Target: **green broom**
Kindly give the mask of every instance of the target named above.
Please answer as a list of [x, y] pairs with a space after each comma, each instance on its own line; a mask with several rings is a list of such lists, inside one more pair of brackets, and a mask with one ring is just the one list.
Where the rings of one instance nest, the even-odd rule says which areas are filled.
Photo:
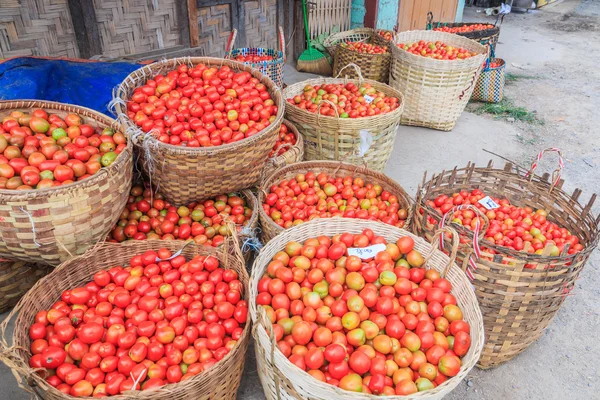
[[307, 0], [303, 0], [302, 3], [303, 9], [304, 23], [307, 42], [307, 48], [300, 56], [297, 62], [297, 70], [300, 72], [306, 72], [310, 73], [330, 76], [332, 73], [332, 69], [330, 64], [325, 55], [311, 46], [307, 12]]

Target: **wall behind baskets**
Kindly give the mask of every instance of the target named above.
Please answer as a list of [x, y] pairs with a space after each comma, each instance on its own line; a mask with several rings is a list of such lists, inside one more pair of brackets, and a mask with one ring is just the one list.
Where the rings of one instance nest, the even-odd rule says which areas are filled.
[[134, 59], [173, 57], [181, 55], [212, 56], [224, 56], [228, 35], [234, 27], [239, 33], [238, 44], [243, 47], [273, 47], [277, 42], [277, 25], [287, 26], [286, 37], [291, 37], [293, 24], [289, 15], [293, 1], [261, 0], [252, 1], [238, 0], [122, 0], [116, 2], [112, 0], [2, 0], [0, 11], [0, 59], [21, 56], [50, 56], [76, 58], [115, 59], [119, 58]]

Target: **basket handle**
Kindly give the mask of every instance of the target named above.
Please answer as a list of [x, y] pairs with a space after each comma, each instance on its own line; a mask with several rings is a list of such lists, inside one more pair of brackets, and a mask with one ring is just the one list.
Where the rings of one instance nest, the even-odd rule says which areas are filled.
[[280, 25], [278, 28], [279, 49], [283, 55], [283, 60], [285, 64], [287, 60], [286, 51], [286, 43], [283, 29]]
[[321, 114], [320, 113], [320, 109], [323, 103], [330, 105], [335, 112], [337, 118], [339, 119], [340, 117], [336, 107], [335, 104], [328, 100], [321, 100], [317, 107], [317, 121], [319, 124], [320, 126], [320, 118]]
[[552, 173], [553, 181], [551, 185], [550, 192], [558, 184], [561, 178], [563, 167], [564, 169], [564, 160], [561, 149], [555, 148], [546, 148], [538, 153], [536, 160], [532, 164], [530, 170], [524, 175], [529, 178], [530, 183], [533, 178], [536, 169], [539, 163], [543, 156], [547, 152], [556, 152], [559, 158], [558, 163], [559, 164], [556, 170]]
[[335, 78], [339, 78], [342, 73], [346, 68], [350, 67], [354, 68], [355, 72], [356, 72], [359, 79], [359, 83], [362, 87], [363, 82], [364, 84], [364, 79], [361, 72], [360, 67], [354, 63], [350, 63], [343, 67], [342, 67], [338, 73]]
[[232, 51], [233, 47], [234, 44], [237, 37], [237, 29], [234, 28], [230, 34], [230, 35], [227, 42], [226, 49], [226, 54], [228, 54]]
[[423, 264], [424, 264], [427, 270], [428, 261], [439, 251], [436, 247], [434, 243], [439, 239], [442, 244], [443, 242], [445, 233], [449, 234], [452, 240], [452, 244], [448, 263], [442, 272], [440, 277], [444, 278], [447, 274], [451, 268], [455, 261], [458, 252], [459, 242], [459, 236], [456, 230], [448, 226], [436, 230], [432, 239], [431, 242], [433, 244], [430, 253], [426, 257]]
[[430, 10], [427, 14], [427, 21], [426, 30], [432, 30], [433, 28], [433, 14]]

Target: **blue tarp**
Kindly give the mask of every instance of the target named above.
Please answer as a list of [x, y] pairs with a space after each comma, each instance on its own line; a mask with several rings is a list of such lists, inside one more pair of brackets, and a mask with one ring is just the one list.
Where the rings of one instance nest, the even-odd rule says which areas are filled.
[[112, 89], [122, 82], [125, 77], [143, 65], [131, 62], [94, 62], [26, 57], [21, 57], [0, 62], [0, 100], [32, 99], [54, 101], [83, 106], [111, 115], [107, 108], [108, 103], [112, 100]]

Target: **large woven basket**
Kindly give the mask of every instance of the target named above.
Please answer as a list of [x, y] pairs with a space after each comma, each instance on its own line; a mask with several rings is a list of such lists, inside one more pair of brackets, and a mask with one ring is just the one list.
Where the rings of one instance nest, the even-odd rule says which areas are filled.
[[20, 261], [0, 260], [0, 314], [5, 312], [12, 308], [27, 291], [41, 278], [50, 272], [51, 267], [41, 264], [33, 264]]
[[337, 46], [340, 42], [344, 41], [355, 42], [364, 41], [368, 41], [373, 34], [374, 30], [370, 28], [358, 28], [347, 31], [339, 32], [330, 35], [323, 43], [324, 47], [325, 47], [331, 56], [335, 59], [336, 52]]
[[452, 129], [465, 108], [475, 85], [478, 74], [487, 55], [487, 48], [469, 39], [456, 35], [433, 31], [409, 31], [397, 33], [395, 40], [395, 44], [415, 42], [422, 40], [435, 42], [439, 41], [455, 47], [460, 47], [479, 54], [464, 60], [438, 60], [415, 55], [400, 49], [392, 45], [392, 62], [390, 70], [390, 85], [404, 94], [406, 102], [401, 120], [401, 124], [418, 126], [447, 131]]
[[[400, 105], [397, 109], [385, 114], [354, 119], [325, 116], [305, 110], [290, 104], [286, 102], [286, 118], [292, 122], [303, 136], [305, 160], [344, 160], [352, 164], [361, 165], [366, 161], [370, 169], [382, 172], [392, 152], [398, 126], [403, 110], [405, 99], [402, 92], [382, 83], [370, 80], [339, 78], [318, 78], [304, 81], [288, 86], [283, 93], [285, 99], [302, 94], [306, 85], [343, 84], [350, 82], [360, 85], [364, 82], [371, 85], [388, 96], [398, 98]], [[364, 140], [365, 136], [371, 136], [372, 144], [364, 154], [360, 156], [361, 138], [361, 131]]]
[[402, 207], [406, 208], [408, 215], [404, 226], [405, 230], [410, 228], [414, 201], [399, 184], [382, 173], [368, 169], [363, 166], [358, 166], [332, 161], [308, 161], [287, 166], [276, 171], [265, 180], [258, 194], [259, 212], [263, 242], [266, 243], [285, 230], [275, 223], [267, 214], [262, 207], [267, 192], [272, 185], [276, 185], [283, 180], [293, 179], [297, 174], [304, 174], [311, 171], [317, 174], [322, 172], [335, 177], [347, 176], [360, 177], [367, 183], [378, 184], [397, 197]]
[[[34, 321], [36, 313], [41, 310], [50, 308], [54, 302], [58, 300], [64, 290], [83, 285], [93, 279], [94, 273], [119, 265], [127, 265], [132, 256], [150, 249], [167, 248], [173, 252], [180, 250], [186, 244], [181, 241], [166, 241], [148, 240], [119, 244], [107, 243], [99, 245], [82, 256], [74, 258], [59, 266], [50, 274], [39, 281], [21, 300], [5, 320], [0, 324], [1, 344], [0, 360], [9, 366], [17, 379], [21, 388], [44, 399], [57, 400], [65, 400], [74, 398], [60, 392], [51, 386], [28, 366], [30, 341], [28, 328]], [[178, 399], [235, 399], [243, 371], [245, 356], [249, 340], [250, 320], [249, 320], [236, 346], [221, 360], [210, 369], [183, 382], [167, 385], [154, 390], [138, 391], [111, 397], [116, 400], [145, 399], [149, 400]], [[240, 280], [247, 289], [248, 276], [243, 262], [239, 256], [230, 254], [226, 251], [206, 246], [187, 245], [182, 254], [188, 259], [198, 254], [214, 256], [219, 259], [223, 267], [237, 271]], [[9, 322], [14, 318], [15, 322], [12, 334], [12, 342], [9, 347], [6, 330]], [[248, 300], [248, 290], [245, 290], [244, 298]]]
[[[150, 178], [153, 185], [173, 204], [180, 205], [253, 186], [260, 178], [262, 169], [270, 151], [275, 143], [283, 117], [284, 103], [280, 90], [270, 79], [257, 70], [248, 65], [229, 60], [205, 57], [185, 57], [156, 62], [133, 72], [120, 84], [115, 93], [115, 110], [122, 123], [127, 127], [140, 151], [140, 158], [144, 171]], [[235, 70], [249, 72], [262, 83], [266, 85], [278, 109], [276, 120], [263, 130], [249, 138], [233, 143], [214, 147], [192, 148], [161, 143], [150, 134], [145, 133], [132, 121], [127, 117], [126, 104], [135, 88], [143, 84], [154, 76], [174, 69], [181, 64], [192, 66], [200, 63], [217, 67], [228, 66]]]
[[274, 171], [287, 165], [294, 164], [302, 161], [304, 156], [304, 141], [302, 136], [291, 122], [284, 120], [283, 124], [293, 133], [296, 138], [296, 144], [290, 145], [286, 152], [281, 155], [268, 159], [263, 171], [263, 180], [272, 174]]
[[[389, 79], [391, 56], [390, 42], [379, 45], [388, 47], [388, 52], [381, 54], [372, 54], [360, 53], [343, 46], [339, 42], [337, 46], [336, 55], [334, 61], [333, 76], [339, 76], [343, 68], [350, 64], [354, 64], [358, 66], [364, 78], [384, 83], [387, 83]], [[358, 73], [352, 69], [348, 69], [345, 73], [348, 78], [358, 78]], [[373, 33], [371, 37], [379, 37], [379, 34]], [[366, 41], [373, 43], [372, 39]]]
[[[424, 182], [419, 189], [413, 221], [413, 229], [419, 236], [431, 238], [442, 216], [426, 203], [442, 194], [449, 195], [458, 191], [478, 188], [488, 195], [509, 199], [512, 204], [546, 210], [550, 219], [578, 236], [585, 249], [572, 255], [564, 253], [557, 257], [549, 257], [547, 251], [541, 255], [530, 254], [495, 245], [485, 240], [480, 240], [481, 257], [475, 261], [477, 268], [473, 271], [475, 288], [484, 318], [486, 340], [479, 366], [483, 368], [490, 368], [511, 360], [539, 338], [556, 314], [598, 242], [600, 218], [594, 218], [590, 211], [595, 197], [585, 206], [577, 202], [582, 190], [576, 189], [571, 196], [561, 189], [562, 180], [555, 187], [547, 181], [549, 176], [526, 178], [521, 170], [508, 163], [504, 169], [493, 169], [490, 161], [487, 167], [476, 168], [473, 163], [464, 168], [445, 171]], [[466, 268], [473, 251], [473, 232], [453, 223], [463, 240], [458, 253], [458, 261]]]
[[[117, 221], [120, 213], [127, 201], [132, 179], [132, 146], [129, 142], [126, 147], [111, 165], [103, 168], [91, 177], [78, 182], [51, 188], [25, 191], [0, 190], [0, 257], [37, 263], [56, 265], [74, 255], [81, 255], [91, 246], [104, 239], [112, 227]], [[105, 115], [87, 108], [59, 103], [34, 100], [0, 101], [0, 119], [14, 111], [27, 111], [38, 108], [63, 117], [70, 113], [76, 113], [92, 126], [111, 127], [123, 132], [121, 125]]]
[[284, 67], [286, 60], [286, 53], [285, 40], [282, 27], [278, 28], [279, 49], [255, 48], [232, 48], [235, 42], [237, 35], [237, 31], [235, 28], [232, 32], [227, 46], [225, 58], [233, 60], [239, 55], [246, 56], [250, 55], [265, 56], [272, 56], [274, 60], [259, 62], [244, 62], [253, 68], [257, 69], [263, 74], [270, 78], [278, 87], [282, 88], [284, 83]]
[[482, 316], [471, 286], [465, 275], [454, 263], [452, 258], [433, 248], [430, 244], [406, 231], [381, 223], [335, 218], [328, 220], [316, 220], [295, 227], [279, 235], [266, 245], [254, 262], [250, 285], [250, 314], [254, 323], [253, 333], [257, 361], [258, 373], [267, 399], [331, 399], [350, 400], [365, 399], [376, 400], [378, 396], [349, 392], [315, 379], [291, 363], [278, 349], [272, 332], [270, 323], [262, 307], [257, 308], [255, 299], [258, 293], [257, 285], [273, 256], [291, 241], [302, 242], [310, 238], [320, 236], [331, 236], [346, 232], [357, 234], [368, 228], [373, 230], [376, 235], [383, 236], [388, 242], [394, 241], [403, 236], [409, 236], [415, 238], [415, 249], [424, 254], [431, 254], [426, 267], [440, 271], [453, 284], [452, 294], [456, 297], [465, 319], [471, 327], [471, 347], [462, 360], [461, 370], [457, 376], [449, 379], [435, 388], [409, 396], [391, 396], [385, 398], [394, 400], [419, 399], [441, 399], [455, 388], [474, 366], [480, 355], [484, 339]]

